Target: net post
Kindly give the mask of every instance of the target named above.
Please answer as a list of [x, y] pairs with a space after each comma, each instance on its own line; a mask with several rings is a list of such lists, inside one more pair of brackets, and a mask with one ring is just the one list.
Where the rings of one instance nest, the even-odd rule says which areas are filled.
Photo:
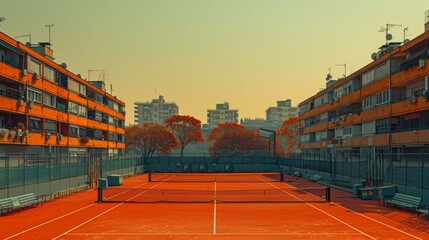
[[284, 182], [284, 173], [280, 172], [280, 182]]
[[152, 176], [151, 172], [148, 172], [148, 182], [152, 182]]
[[330, 187], [326, 187], [325, 191], [326, 190], [325, 196], [326, 202], [330, 202], [331, 200], [330, 191]]
[[100, 187], [98, 187], [97, 202], [100, 203], [102, 202], [102, 188]]

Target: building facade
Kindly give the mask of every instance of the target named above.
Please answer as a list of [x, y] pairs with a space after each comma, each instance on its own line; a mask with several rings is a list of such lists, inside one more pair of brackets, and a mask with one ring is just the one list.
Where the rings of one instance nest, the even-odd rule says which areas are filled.
[[0, 153], [64, 153], [68, 154], [81, 153], [91, 153], [110, 154], [121, 153], [125, 146], [124, 141], [125, 103], [101, 89], [102, 84], [85, 81], [80, 76], [69, 71], [64, 63], [60, 65], [54, 62], [53, 52], [48, 43], [30, 44], [25, 45], [0, 32]]
[[291, 117], [299, 116], [298, 115], [299, 111], [299, 107], [292, 107], [292, 104], [290, 99], [286, 99], [288, 100], [277, 101], [277, 106], [275, 107], [269, 107], [266, 111], [266, 117], [267, 121], [270, 121], [278, 123], [279, 123], [281, 127], [282, 120], [283, 121]]
[[207, 120], [208, 128], [211, 129], [215, 128], [219, 123], [238, 123], [238, 109], [229, 109], [229, 103], [225, 102], [220, 104], [216, 104], [216, 109], [212, 110], [207, 110]]
[[179, 110], [177, 104], [173, 102], [166, 102], [163, 96], [159, 96], [159, 99], [153, 99], [152, 102], [135, 102], [135, 124], [141, 124], [147, 122], [155, 122], [160, 124], [164, 124], [164, 121], [168, 118], [179, 113]]
[[[425, 23], [426, 31], [411, 41], [407, 40], [401, 43], [390, 42], [382, 46], [378, 52], [372, 54], [373, 61], [347, 77], [336, 81], [328, 79], [326, 88], [299, 104], [300, 112], [299, 116], [301, 127], [301, 150], [308, 159], [330, 159], [330, 161], [341, 161], [354, 164], [362, 169], [364, 178], [380, 181], [394, 175], [393, 171], [398, 171], [402, 167], [415, 168], [416, 173], [421, 173], [424, 164], [423, 160], [429, 150], [429, 23]], [[420, 186], [423, 178], [420, 174], [416, 179], [408, 179], [409, 183], [413, 181]], [[336, 172], [333, 168], [339, 165], [329, 165], [331, 172]], [[357, 171], [350, 170], [352, 175]]]

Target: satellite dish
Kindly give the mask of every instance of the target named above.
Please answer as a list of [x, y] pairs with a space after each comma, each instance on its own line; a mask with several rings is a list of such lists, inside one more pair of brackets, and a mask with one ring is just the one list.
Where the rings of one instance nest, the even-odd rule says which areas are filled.
[[81, 78], [81, 74], [77, 74], [78, 77]]
[[410, 42], [410, 39], [405, 39], [404, 42], [405, 45], [407, 43]]
[[371, 60], [376, 60], [378, 55], [377, 53], [372, 53], [371, 58], [373, 59]]
[[386, 34], [386, 40], [390, 41], [391, 39], [392, 41], [392, 37], [393, 38], [391, 34]]
[[328, 81], [332, 79], [332, 78], [331, 74], [327, 74], [326, 79], [326, 81]]
[[65, 69], [67, 69], [67, 64], [65, 63], [61, 63], [61, 66]]

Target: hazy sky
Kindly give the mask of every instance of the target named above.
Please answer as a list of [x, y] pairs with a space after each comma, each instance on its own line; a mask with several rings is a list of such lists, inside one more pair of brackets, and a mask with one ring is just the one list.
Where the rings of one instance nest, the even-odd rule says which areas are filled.
[[[293, 106], [312, 95], [325, 85], [325, 77], [330, 66], [335, 79], [344, 73], [344, 68], [336, 65], [347, 63], [347, 74], [364, 66], [371, 61], [370, 55], [385, 41], [384, 34], [377, 31], [387, 23], [403, 24], [391, 30], [395, 41], [403, 41], [403, 28], [408, 26], [407, 38], [413, 38], [423, 33], [424, 13], [429, 7], [429, 1], [425, 0], [236, 0], [120, 0], [98, 0], [48, 1], [0, 0], [0, 16], [7, 19], [0, 27], [1, 31], [12, 37], [31, 33], [33, 42], [48, 41], [48, 29], [44, 24], [54, 24], [51, 36], [56, 63], [66, 62], [69, 70], [86, 78], [90, 69], [106, 69], [106, 86], [113, 85], [113, 94], [127, 103], [127, 123], [134, 121], [134, 101], [149, 101], [159, 95], [164, 95], [167, 101], [175, 101], [179, 106], [179, 113], [193, 115], [205, 123], [207, 119], [207, 109], [213, 109], [216, 103], [229, 102], [231, 108], [239, 109], [239, 118], [250, 117], [265, 117], [265, 110], [270, 106], [275, 106], [277, 100], [292, 99]], [[91, 79], [96, 80], [99, 73], [91, 72]], [[22, 42], [27, 42], [28, 38], [18, 38]]]

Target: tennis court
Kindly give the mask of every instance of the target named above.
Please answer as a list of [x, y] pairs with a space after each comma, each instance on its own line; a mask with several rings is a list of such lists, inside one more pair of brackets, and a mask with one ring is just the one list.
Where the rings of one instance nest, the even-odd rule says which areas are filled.
[[123, 186], [109, 188], [102, 194], [103, 203], [96, 203], [97, 191], [91, 190], [49, 203], [42, 206], [0, 218], [0, 238], [9, 239], [340, 239], [428, 239], [429, 235], [423, 224], [425, 220], [412, 218], [417, 223], [412, 226], [399, 219], [399, 215], [405, 219], [411, 215], [400, 210], [389, 211], [371, 201], [363, 208], [351, 209], [353, 204], [346, 205], [340, 202], [348, 198], [334, 198], [343, 193], [332, 189], [333, 202], [327, 202], [327, 188], [304, 180], [289, 177], [282, 183], [277, 173], [208, 174], [158, 173], [152, 175], [149, 183], [147, 174], [128, 178]]

